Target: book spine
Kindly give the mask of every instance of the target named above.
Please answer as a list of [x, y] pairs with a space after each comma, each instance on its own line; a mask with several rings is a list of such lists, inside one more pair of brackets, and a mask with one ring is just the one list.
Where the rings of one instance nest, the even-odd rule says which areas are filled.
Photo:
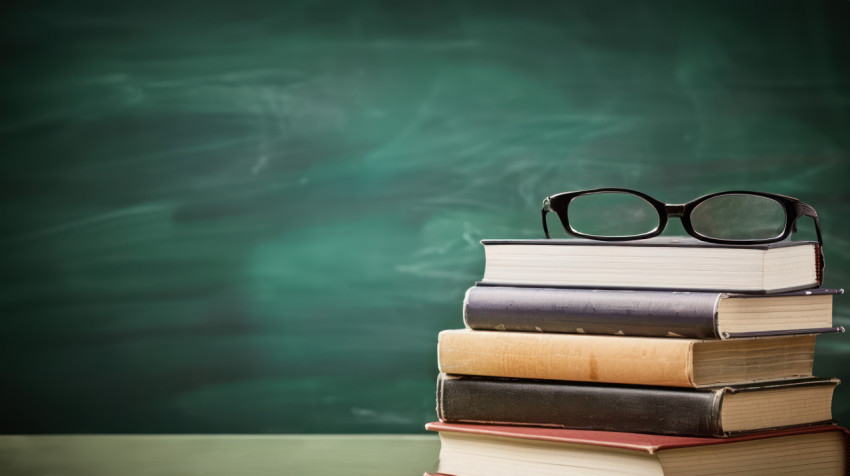
[[693, 387], [692, 376], [693, 344], [698, 341], [682, 339], [532, 333], [450, 330], [439, 333], [438, 355], [441, 372], [451, 374], [520, 378], [684, 387]]
[[438, 378], [437, 392], [438, 416], [442, 421], [451, 422], [542, 426], [575, 429], [706, 437], [723, 437], [720, 418], [720, 403], [723, 390], [693, 391], [669, 388], [639, 387], [563, 382], [552, 383], [527, 380], [512, 380], [449, 376], [442, 373]]
[[501, 330], [527, 332], [575, 333], [660, 337], [683, 337], [701, 339], [713, 339], [721, 337], [716, 332], [717, 305], [723, 294], [711, 293], [632, 291], [474, 286], [467, 291], [463, 308], [464, 321], [467, 327], [478, 330]]

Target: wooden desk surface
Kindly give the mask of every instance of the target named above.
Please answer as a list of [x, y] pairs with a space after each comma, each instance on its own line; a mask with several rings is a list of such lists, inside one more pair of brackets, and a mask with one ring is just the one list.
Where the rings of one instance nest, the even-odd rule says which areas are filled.
[[140, 476], [169, 475], [310, 475], [417, 476], [437, 466], [440, 439], [433, 435], [136, 435], [50, 436], [0, 436], [0, 475], [94, 476], [105, 475]]

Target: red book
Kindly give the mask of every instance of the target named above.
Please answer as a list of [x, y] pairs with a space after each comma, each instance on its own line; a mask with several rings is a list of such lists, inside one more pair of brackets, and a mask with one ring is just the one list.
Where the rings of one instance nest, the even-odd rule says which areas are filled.
[[726, 438], [701, 438], [612, 432], [489, 425], [434, 423], [426, 424], [426, 429], [440, 433], [441, 446], [439, 473], [454, 476], [504, 476], [520, 474], [602, 474], [606, 471], [618, 474], [649, 475], [668, 475], [672, 474], [709, 475], [733, 473], [737, 476], [771, 474], [848, 475], [848, 431], [836, 425], [823, 425], [761, 432]]

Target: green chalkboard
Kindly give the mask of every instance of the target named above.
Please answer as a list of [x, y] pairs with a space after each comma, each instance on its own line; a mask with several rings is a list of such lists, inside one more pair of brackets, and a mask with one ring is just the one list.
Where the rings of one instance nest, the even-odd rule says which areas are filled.
[[[850, 288], [850, 3], [842, 1], [677, 2], [673, 1], [472, 2], [313, 1], [0, 2], [0, 215], [0, 309], [4, 391], [0, 431], [8, 433], [251, 433], [418, 432], [434, 415], [437, 331], [461, 326], [462, 293], [483, 274], [482, 238], [540, 238], [539, 207], [544, 195], [605, 185], [637, 188], [672, 204], [714, 191], [743, 188], [794, 195], [818, 208], [826, 245], [826, 286]], [[850, 339], [838, 334], [819, 339], [815, 373], [849, 379]], [[850, 424], [850, 390], [839, 387], [834, 410], [840, 423]], [[835, 322], [850, 326], [850, 298], [838, 297]]]

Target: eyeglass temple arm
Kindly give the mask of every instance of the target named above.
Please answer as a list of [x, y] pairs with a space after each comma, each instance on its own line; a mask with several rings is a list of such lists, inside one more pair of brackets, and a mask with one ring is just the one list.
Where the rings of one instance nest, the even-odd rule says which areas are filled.
[[[796, 209], [798, 216], [808, 216], [812, 217], [814, 221], [817, 238], [820, 245], [823, 245], [823, 243], [819, 221], [818, 215], [815, 209], [811, 206], [803, 202], [796, 202]], [[796, 232], [796, 218], [793, 224], [793, 231]]]
[[814, 215], [813, 217], [815, 225], [816, 233], [819, 245], [823, 245], [823, 243], [819, 222], [817, 215]]
[[541, 209], [542, 223], [543, 227], [545, 236], [548, 240], [550, 237], [547, 225], [546, 216], [549, 211], [551, 211], [549, 197], [547, 197], [543, 202], [542, 211]]

